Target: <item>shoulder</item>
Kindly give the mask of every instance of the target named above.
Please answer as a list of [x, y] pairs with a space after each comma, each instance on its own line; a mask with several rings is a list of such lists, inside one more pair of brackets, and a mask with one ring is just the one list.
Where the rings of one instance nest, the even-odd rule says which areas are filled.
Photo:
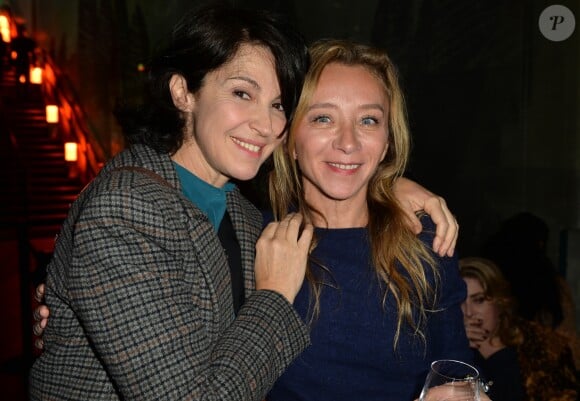
[[[150, 171], [161, 177], [172, 186], [179, 190], [181, 187], [179, 183], [179, 179], [173, 163], [169, 154], [164, 153], [160, 153], [145, 145], [133, 145], [119, 153], [106, 164], [102, 171], [103, 174], [109, 174], [113, 172], [123, 173], [126, 175], [133, 173], [145, 175], [136, 171], [140, 169]], [[132, 173], [131, 169], [136, 169]]]
[[90, 237], [95, 230], [111, 230], [114, 226], [116, 230], [129, 230], [142, 233], [148, 236], [168, 236], [170, 231], [173, 238], [187, 226], [186, 208], [184, 202], [180, 200], [175, 190], [170, 190], [146, 177], [130, 172], [109, 175], [100, 180], [95, 181], [88, 189], [83, 192], [78, 208], [78, 215], [74, 229], [77, 236], [84, 232]]
[[418, 237], [421, 241], [431, 249], [432, 243], [435, 236], [436, 229], [436, 225], [428, 214], [423, 213], [418, 217], [422, 225], [422, 230]]
[[107, 191], [120, 191], [141, 192], [144, 194], [151, 193], [153, 189], [157, 189], [164, 193], [180, 194], [181, 188], [178, 177], [170, 157], [168, 154], [161, 154], [144, 145], [134, 145], [118, 154], [109, 161], [103, 168], [92, 184], [96, 188]]
[[117, 217], [126, 220], [134, 220], [150, 226], [159, 224], [177, 215], [184, 215], [185, 201], [181, 194], [176, 175], [171, 161], [168, 155], [162, 155], [155, 153], [152, 149], [142, 146], [128, 148], [117, 155], [106, 164], [98, 175], [80, 194], [75, 206], [79, 214], [85, 218], [96, 217]]
[[429, 252], [434, 260], [436, 264], [442, 266], [451, 263], [456, 265], [455, 256], [451, 258], [449, 257], [442, 257], [437, 254], [433, 251], [433, 243], [436, 233], [436, 225], [428, 214], [424, 213], [419, 216], [422, 227], [422, 231], [418, 234], [418, 238]]

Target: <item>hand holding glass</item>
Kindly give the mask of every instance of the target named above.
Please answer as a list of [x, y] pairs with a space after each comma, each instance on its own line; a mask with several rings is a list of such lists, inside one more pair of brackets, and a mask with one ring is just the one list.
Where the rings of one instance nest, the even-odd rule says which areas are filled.
[[454, 360], [439, 360], [432, 362], [430, 371], [427, 377], [418, 401], [460, 401], [480, 401], [479, 374], [477, 369], [466, 363]]

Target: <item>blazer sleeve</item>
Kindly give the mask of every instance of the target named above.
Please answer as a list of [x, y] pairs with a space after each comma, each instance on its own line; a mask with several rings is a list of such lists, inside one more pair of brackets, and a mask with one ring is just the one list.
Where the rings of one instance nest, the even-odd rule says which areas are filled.
[[308, 343], [306, 328], [289, 303], [279, 294], [266, 291], [254, 292], [231, 325], [223, 332], [211, 334], [207, 322], [212, 307], [204, 277], [184, 264], [183, 254], [192, 246], [190, 234], [184, 228], [180, 213], [170, 213], [171, 202], [152, 202], [150, 196], [143, 192], [118, 189], [101, 193], [88, 202], [75, 227], [73, 259], [68, 278], [71, 303], [95, 352], [123, 399], [156, 400], [188, 399], [193, 400], [257, 400], [263, 397], [277, 376]]

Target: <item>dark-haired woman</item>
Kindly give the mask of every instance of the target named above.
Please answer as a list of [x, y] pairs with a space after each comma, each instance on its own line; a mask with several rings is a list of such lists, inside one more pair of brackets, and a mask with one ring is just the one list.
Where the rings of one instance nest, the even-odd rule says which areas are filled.
[[307, 331], [291, 304], [302, 282], [311, 233], [308, 225], [299, 233], [301, 217], [297, 214], [267, 227], [256, 245], [262, 226], [261, 215], [228, 180], [253, 178], [263, 162], [283, 140], [286, 125], [294, 110], [308, 62], [306, 47], [299, 34], [280, 20], [268, 14], [210, 6], [186, 17], [174, 30], [172, 44], [152, 61], [150, 75], [152, 92], [147, 107], [131, 121], [127, 137], [131, 146], [106, 164], [96, 179], [83, 191], [72, 206], [58, 239], [48, 270], [46, 300], [52, 316], [44, 334], [45, 351], [33, 365], [30, 376], [30, 399], [217, 400], [259, 400], [287, 365], [309, 342]]

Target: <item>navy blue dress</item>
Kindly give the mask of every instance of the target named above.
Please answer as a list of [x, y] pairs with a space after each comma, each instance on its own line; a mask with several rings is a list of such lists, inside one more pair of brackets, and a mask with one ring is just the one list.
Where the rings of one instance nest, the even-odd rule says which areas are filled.
[[[441, 277], [439, 312], [429, 313], [425, 343], [407, 331], [402, 330], [396, 350], [393, 348], [396, 325], [395, 301], [390, 296], [384, 309], [382, 303], [382, 292], [370, 262], [370, 250], [366, 227], [345, 229], [315, 229], [319, 243], [312, 256], [328, 268], [328, 272], [317, 269], [325, 284], [321, 296], [320, 314], [311, 326], [311, 345], [289, 367], [276, 383], [267, 397], [269, 401], [327, 400], [332, 401], [374, 400], [411, 401], [418, 397], [431, 362], [437, 359], [457, 359], [472, 363], [473, 354], [468, 346], [460, 306], [466, 296], [466, 287], [459, 273], [456, 258], [438, 258]], [[306, 322], [309, 318], [310, 302], [308, 285], [306, 281], [295, 300], [295, 308]], [[430, 219], [423, 219], [425, 229], [420, 238], [431, 247], [434, 227]], [[429, 280], [433, 280], [430, 269], [426, 268]]]

